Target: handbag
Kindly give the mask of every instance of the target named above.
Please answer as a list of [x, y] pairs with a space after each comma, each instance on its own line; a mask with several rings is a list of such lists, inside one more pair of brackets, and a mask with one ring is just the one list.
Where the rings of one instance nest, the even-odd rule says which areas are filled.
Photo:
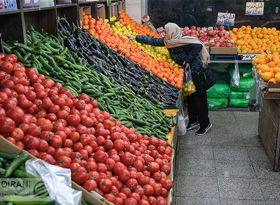
[[214, 73], [213, 73], [211, 69], [202, 69], [200, 72], [192, 71], [192, 79], [196, 87], [197, 92], [204, 92], [213, 86], [216, 82], [216, 77]]

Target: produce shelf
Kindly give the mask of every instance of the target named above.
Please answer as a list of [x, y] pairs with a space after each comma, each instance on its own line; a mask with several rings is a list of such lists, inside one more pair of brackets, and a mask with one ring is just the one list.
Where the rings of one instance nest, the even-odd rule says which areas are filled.
[[8, 10], [2, 11], [0, 12], [0, 16], [3, 15], [11, 14], [15, 14], [20, 13], [20, 10], [18, 9], [16, 10]]
[[73, 4], [57, 4], [56, 7], [59, 8], [73, 7], [77, 5], [76, 3], [71, 3]]
[[249, 60], [244, 61], [246, 60], [211, 60], [210, 63], [215, 63], [228, 64], [226, 63], [231, 64], [236, 62], [240, 64], [241, 63], [248, 63], [246, 64], [251, 63], [253, 62]]
[[43, 7], [29, 8], [25, 8], [24, 7], [23, 12], [31, 12], [38, 11], [47, 10], [51, 10], [57, 8], [54, 6], [50, 6], [52, 7]]

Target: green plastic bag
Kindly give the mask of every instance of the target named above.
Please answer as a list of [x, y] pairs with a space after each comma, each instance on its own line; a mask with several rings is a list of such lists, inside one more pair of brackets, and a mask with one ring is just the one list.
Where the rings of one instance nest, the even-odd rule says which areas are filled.
[[208, 108], [213, 109], [223, 108], [227, 108], [228, 104], [228, 98], [207, 98], [208, 106]]
[[[252, 78], [252, 65], [250, 64], [238, 64], [239, 69], [240, 79]], [[233, 76], [234, 66], [233, 64], [231, 67], [230, 65], [229, 72], [229, 73], [231, 77]]]
[[230, 86], [231, 90], [236, 91], [247, 91], [247, 92], [251, 90], [251, 89], [254, 85], [255, 84], [255, 80], [252, 78], [248, 78], [244, 79], [240, 79], [239, 82], [239, 86], [234, 85], [233, 80], [231, 80]]
[[246, 99], [246, 95], [249, 93], [245, 91], [246, 92], [232, 91], [231, 91], [229, 96], [231, 97], [229, 98], [233, 98], [237, 99], [235, 98], [240, 99]]
[[229, 107], [233, 107], [246, 108], [248, 107], [249, 100], [247, 99], [240, 99], [230, 98]]
[[207, 97], [212, 98], [225, 98], [229, 96], [230, 89], [228, 84], [224, 81], [220, 81], [218, 82], [209, 89], [207, 91]]

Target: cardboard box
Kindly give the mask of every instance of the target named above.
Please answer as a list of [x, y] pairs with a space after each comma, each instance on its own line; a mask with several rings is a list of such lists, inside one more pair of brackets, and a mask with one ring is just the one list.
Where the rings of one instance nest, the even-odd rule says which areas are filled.
[[[9, 153], [13, 153], [18, 154], [25, 153], [29, 154], [30, 158], [32, 159], [36, 158], [34, 156], [30, 154], [26, 151], [19, 148], [2, 137], [0, 137], [0, 151], [2, 152]], [[74, 189], [82, 191], [83, 198], [89, 202], [95, 205], [105, 205], [105, 203], [104, 203], [99, 199], [91, 193], [90, 193], [74, 182], [72, 182], [72, 186]]]
[[102, 18], [104, 20], [106, 18], [105, 11], [105, 5], [103, 4], [97, 4], [97, 18]]
[[237, 48], [234, 44], [234, 47], [211, 47], [210, 50], [210, 54], [226, 54], [230, 55], [233, 54], [237, 54]]
[[85, 6], [87, 7], [81, 7], [79, 8], [79, 12], [80, 20], [83, 21], [83, 13], [84, 11], [86, 15], [91, 15], [91, 7], [89, 6]]

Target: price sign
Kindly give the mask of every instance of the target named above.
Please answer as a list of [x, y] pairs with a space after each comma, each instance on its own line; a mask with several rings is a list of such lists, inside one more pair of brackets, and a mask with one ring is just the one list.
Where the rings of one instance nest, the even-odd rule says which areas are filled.
[[242, 60], [247, 61], [253, 61], [256, 57], [256, 56], [260, 54], [242, 54]]
[[264, 2], [246, 2], [245, 16], [246, 15], [263, 15], [264, 13]]
[[218, 12], [217, 21], [217, 25], [221, 25], [232, 26], [234, 25], [235, 17], [235, 13], [228, 13]]

